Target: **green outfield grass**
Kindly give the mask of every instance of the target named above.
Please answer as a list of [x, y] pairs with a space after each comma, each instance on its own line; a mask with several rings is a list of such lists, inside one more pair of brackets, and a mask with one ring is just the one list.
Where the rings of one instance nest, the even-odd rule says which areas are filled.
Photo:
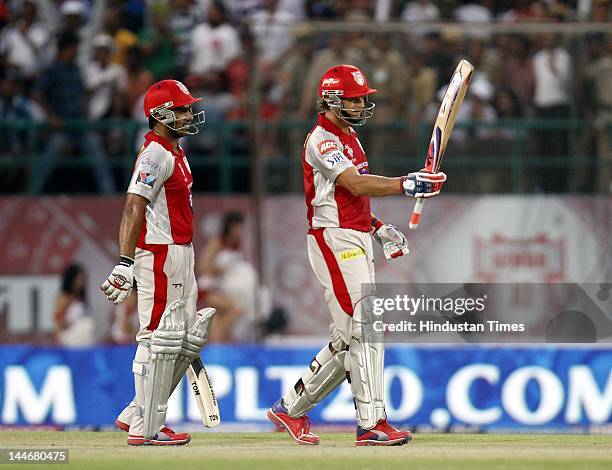
[[[304, 447], [293, 444], [284, 433], [195, 433], [190, 445], [172, 448], [152, 447], [130, 447], [126, 445], [126, 434], [117, 432], [1, 432], [2, 448], [70, 448], [70, 465], [59, 465], [53, 468], [154, 470], [164, 468], [190, 469], [282, 469], [364, 469], [383, 470], [391, 468], [424, 469], [512, 469], [537, 468], [558, 470], [572, 468], [597, 469], [612, 469], [612, 436], [569, 435], [447, 434], [416, 434], [412, 443], [399, 447], [354, 447], [354, 434], [344, 433], [321, 433], [321, 445]], [[26, 469], [42, 469], [40, 465], [20, 465], [9, 468]]]

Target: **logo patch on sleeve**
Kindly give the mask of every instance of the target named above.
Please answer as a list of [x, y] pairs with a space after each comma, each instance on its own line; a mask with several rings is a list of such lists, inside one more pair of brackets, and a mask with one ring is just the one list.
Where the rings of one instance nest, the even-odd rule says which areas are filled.
[[136, 183], [140, 183], [149, 187], [152, 188], [155, 181], [157, 177], [157, 175], [155, 175], [141, 171], [140, 171], [137, 176]]
[[330, 169], [332, 169], [336, 164], [347, 160], [344, 154], [343, 155], [340, 151], [336, 150], [325, 156], [324, 160], [326, 164], [326, 166]]
[[321, 154], [325, 154], [334, 150], [339, 150], [337, 145], [335, 141], [331, 140], [325, 140], [318, 144], [319, 151]]

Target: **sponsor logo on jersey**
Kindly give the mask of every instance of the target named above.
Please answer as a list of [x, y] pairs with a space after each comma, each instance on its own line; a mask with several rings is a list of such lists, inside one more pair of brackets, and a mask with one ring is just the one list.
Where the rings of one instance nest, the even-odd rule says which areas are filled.
[[329, 86], [333, 86], [339, 84], [339, 80], [335, 78], [327, 78], [322, 81], [322, 86], [324, 87]]
[[155, 170], [159, 170], [160, 166], [160, 164], [154, 161], [150, 158], [147, 156], [141, 158], [139, 167], [140, 165], [141, 171], [145, 166], [150, 168], [151, 169]]
[[359, 257], [364, 256], [365, 256], [365, 251], [361, 248], [353, 248], [355, 249], [351, 249], [345, 250], [339, 253], [339, 257], [340, 261], [345, 261]]
[[355, 71], [351, 72], [353, 77], [355, 81], [358, 85], [363, 86], [365, 82], [365, 78], [364, 77], [360, 71]]
[[329, 154], [325, 157], [325, 161], [330, 169], [338, 163], [343, 162], [341, 161], [346, 161], [346, 157], [340, 151], [336, 150]]
[[335, 141], [331, 140], [324, 140], [318, 145], [319, 151], [322, 155], [323, 154], [330, 152], [334, 150], [338, 150], [338, 147]]
[[143, 171], [140, 171], [137, 176], [136, 183], [139, 183], [148, 186], [152, 188], [157, 176]]
[[360, 174], [366, 174], [368, 171], [368, 162], [363, 162], [356, 165], [355, 165]]

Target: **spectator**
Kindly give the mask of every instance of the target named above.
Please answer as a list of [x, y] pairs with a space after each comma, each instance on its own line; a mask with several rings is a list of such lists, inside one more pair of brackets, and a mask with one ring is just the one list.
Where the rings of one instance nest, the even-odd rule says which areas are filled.
[[532, 103], [535, 85], [535, 79], [532, 60], [530, 54], [531, 44], [528, 38], [524, 36], [514, 35], [509, 37], [509, 56], [505, 57], [500, 60], [500, 66], [501, 70], [498, 83], [500, 88], [508, 88], [514, 91], [521, 106], [524, 113]]
[[[558, 120], [570, 118], [570, 93], [569, 89], [572, 69], [571, 59], [568, 52], [558, 45], [559, 39], [555, 33], [547, 33], [540, 36], [541, 45], [533, 58], [535, 85], [534, 103], [536, 115], [539, 119], [553, 119]], [[560, 129], [537, 129], [538, 153], [540, 158], [551, 157], [567, 157], [570, 152], [569, 148], [568, 129], [562, 128]], [[546, 192], [561, 192], [567, 189], [568, 168], [564, 165], [551, 170], [547, 167], [538, 172], [540, 189]]]
[[[61, 14], [61, 21], [57, 30], [64, 33], [71, 33], [75, 35], [79, 38], [79, 48], [77, 57], [77, 61], [80, 67], [86, 67], [91, 62], [93, 53], [93, 46], [92, 41], [101, 28], [104, 17], [106, 5], [105, 0], [94, 0], [91, 10], [82, 0], [67, 0], [62, 3], [59, 10]], [[51, 10], [50, 6], [51, 2], [44, 2], [47, 6], [46, 10]]]
[[412, 1], [407, 3], [401, 15], [403, 21], [414, 23], [420, 23], [434, 21], [438, 21], [440, 18], [440, 12], [435, 3], [429, 0], [418, 0], [416, 1]]
[[465, 2], [454, 10], [454, 17], [460, 22], [474, 23], [477, 22], [490, 23], [493, 19], [492, 11], [484, 5], [482, 1], [473, 1], [469, 2]]
[[141, 99], [146, 92], [155, 81], [155, 78], [152, 73], [143, 67], [142, 62], [142, 53], [140, 47], [134, 46], [126, 51], [127, 90], [126, 96], [127, 106], [130, 113], [137, 107], [137, 116], [142, 115]]
[[158, 6], [151, 11], [151, 26], [143, 30], [139, 35], [144, 67], [152, 73], [155, 81], [170, 78], [176, 78], [177, 60], [177, 53], [176, 48], [179, 43], [179, 37], [169, 28], [168, 9]]
[[189, 64], [192, 51], [191, 48], [191, 36], [193, 31], [202, 19], [198, 13], [199, 9], [197, 4], [192, 0], [171, 0], [171, 15], [169, 19], [169, 26], [173, 36], [176, 40], [176, 64], [181, 72], [179, 78], [181, 78], [187, 71]]
[[2, 145], [0, 152], [0, 159], [7, 160], [17, 163], [5, 167], [0, 174], [0, 192], [19, 192], [25, 190], [25, 176], [26, 156], [32, 149], [28, 149], [28, 129], [24, 127], [13, 127], [19, 123], [23, 124], [29, 121], [41, 121], [42, 113], [23, 92], [23, 87], [17, 71], [9, 68], [0, 83], [0, 115], [5, 124], [0, 127], [0, 141]]
[[547, 10], [545, 5], [542, 1], [522, 0], [518, 0], [514, 3], [513, 7], [501, 15], [500, 20], [512, 22], [539, 22], [546, 21], [548, 18]]
[[241, 50], [240, 38], [237, 31], [228, 21], [225, 8], [221, 2], [214, 0], [208, 10], [208, 21], [197, 26], [191, 34], [191, 57], [189, 69], [189, 73], [202, 75], [212, 72], [221, 72], [226, 71], [230, 63], [240, 56]]
[[[292, 48], [292, 53], [279, 65], [277, 83], [279, 100], [282, 104], [282, 112], [284, 116], [290, 118], [295, 116], [298, 112], [301, 102], [301, 96], [304, 85], [304, 77], [310, 73], [311, 64], [315, 50], [315, 38], [310, 35], [309, 29], [301, 29], [296, 32], [295, 48]], [[299, 139], [304, 140], [301, 129]], [[302, 143], [296, 143], [298, 148]]]
[[612, 21], [612, 15], [611, 0], [593, 0], [592, 12], [591, 17], [593, 22], [600, 23], [608, 23]]
[[498, 54], [496, 49], [492, 47], [487, 47], [487, 44], [481, 38], [473, 38], [469, 40], [467, 48], [467, 56], [476, 70], [485, 75], [487, 80], [492, 83], [496, 83], [496, 80], [499, 74], [500, 63]]
[[[489, 104], [494, 95], [494, 89], [492, 85], [488, 80], [485, 74], [476, 72], [472, 78], [471, 83], [464, 101], [457, 114], [457, 123], [461, 122], [491, 124], [497, 119], [495, 109]], [[457, 128], [453, 131], [453, 141], [465, 143], [469, 143], [469, 137], [471, 136], [482, 140], [490, 138], [492, 131], [490, 127], [486, 126], [475, 126], [467, 129]], [[446, 88], [442, 88], [438, 93], [442, 96]]]
[[91, 120], [96, 120], [109, 116], [114, 93], [124, 94], [127, 86], [127, 76], [125, 68], [122, 65], [110, 62], [114, 41], [108, 34], [99, 34], [93, 39], [94, 53], [93, 61], [86, 66], [85, 74], [86, 88], [90, 95], [88, 110], [88, 115]]
[[436, 72], [433, 68], [426, 66], [424, 56], [419, 53], [415, 53], [410, 62], [407, 75], [408, 79], [407, 83], [408, 95], [408, 111], [410, 122], [415, 125], [423, 121], [427, 107], [434, 99], [438, 78]]
[[456, 66], [455, 59], [446, 49], [443, 44], [441, 37], [438, 33], [427, 33], [423, 39], [422, 46], [422, 54], [426, 61], [424, 65], [435, 70], [438, 81], [436, 85], [436, 89], [446, 85]]
[[138, 36], [123, 25], [121, 19], [120, 10], [118, 6], [109, 6], [106, 11], [104, 19], [104, 25], [103, 30], [115, 40], [114, 54], [111, 61], [125, 66], [127, 50], [138, 43]]
[[244, 261], [241, 251], [244, 217], [241, 213], [230, 212], [225, 216], [220, 235], [211, 239], [201, 252], [198, 262], [198, 269], [199, 303], [216, 308], [217, 312], [211, 330], [209, 338], [210, 342], [225, 342], [231, 339], [234, 325], [244, 313], [237, 304], [238, 296], [230, 296], [222, 289], [226, 288], [237, 289], [243, 294], [247, 294], [246, 290], [251, 286], [246, 286], [241, 279], [237, 284], [228, 286], [223, 278], [234, 269], [241, 269], [241, 265]]
[[[481, 1], [474, 1], [470, 2], [467, 2], [455, 9], [454, 16], [458, 22], [469, 23], [489, 23], [493, 21], [493, 15], [491, 10], [483, 5]], [[490, 37], [490, 33], [482, 29], [475, 27], [473, 27], [466, 30], [466, 35], [484, 40], [486, 40]]]
[[[518, 98], [513, 90], [509, 88], [503, 88], [498, 90], [493, 99], [493, 106], [499, 119], [520, 119], [524, 115]], [[509, 140], [515, 134], [511, 129], [510, 132], [503, 132], [502, 135]]]
[[[221, 124], [227, 121], [229, 115], [236, 105], [236, 98], [230, 93], [224, 90], [223, 75], [218, 73], [210, 73], [203, 76], [195, 76], [185, 83], [198, 96], [202, 98], [202, 107], [206, 113], [206, 120], [216, 124]], [[217, 154], [221, 151], [220, 140], [220, 126], [191, 137], [187, 143], [191, 153]], [[200, 110], [196, 104], [194, 107], [194, 113]]]
[[314, 53], [309, 73], [305, 79], [302, 94], [300, 107], [298, 113], [299, 118], [305, 118], [314, 112], [314, 103], [316, 103], [317, 90], [319, 81], [324, 72], [333, 66], [339, 64], [349, 64], [361, 66], [362, 58], [359, 51], [350, 45], [347, 45], [341, 34], [335, 34], [331, 36], [329, 46]]
[[48, 29], [37, 20], [37, 7], [34, 2], [27, 0], [22, 3], [19, 14], [15, 22], [6, 26], [0, 34], [0, 56], [3, 67], [13, 67], [17, 72], [21, 80], [25, 81], [28, 86], [32, 84], [42, 67], [48, 64], [50, 60], [49, 46], [50, 42], [50, 34]]
[[612, 144], [612, 130], [610, 126], [612, 122], [612, 89], [610, 85], [612, 81], [612, 34], [607, 37], [596, 36], [590, 39], [590, 60], [587, 64], [586, 69], [587, 86], [585, 88], [591, 91], [588, 105], [590, 117], [595, 123], [593, 140], [591, 147], [599, 159], [597, 167], [594, 172], [591, 184], [587, 184], [587, 189], [596, 188], [602, 192], [609, 192], [611, 188], [612, 172], [609, 155]]
[[372, 88], [379, 90], [375, 98], [376, 108], [372, 121], [380, 127], [372, 132], [369, 136], [369, 152], [378, 162], [378, 173], [385, 174], [385, 170], [391, 170], [387, 164], [389, 156], [403, 154], [404, 150], [395, 137], [398, 131], [392, 127], [404, 114], [406, 109], [406, 85], [405, 81], [406, 67], [402, 54], [392, 47], [391, 38], [385, 35], [377, 34], [374, 38], [370, 47], [368, 65], [365, 72], [369, 79], [369, 83]]
[[42, 191], [51, 172], [55, 168], [56, 161], [68, 143], [77, 144], [83, 156], [92, 156], [98, 188], [102, 192], [109, 193], [114, 191], [114, 184], [108, 163], [96, 135], [87, 129], [76, 132], [66, 125], [66, 120], [76, 120], [85, 121], [87, 117], [87, 106], [84, 83], [76, 61], [78, 38], [70, 33], [63, 33], [58, 40], [57, 59], [42, 73], [33, 93], [33, 98], [44, 111], [52, 129], [46, 143], [46, 150], [37, 172], [33, 188], [38, 192]]
[[290, 14], [283, 11], [278, 8], [278, 0], [265, 0], [266, 7], [264, 11], [257, 12], [251, 17], [252, 23], [252, 31], [255, 37], [259, 55], [259, 59], [263, 68], [268, 70], [272, 70], [280, 58], [293, 44], [293, 38], [290, 29], [297, 19]]
[[72, 264], [66, 268], [62, 276], [61, 291], [56, 301], [54, 316], [56, 340], [61, 346], [90, 346], [95, 344], [95, 322], [89, 311], [86, 298], [86, 275], [84, 269], [78, 264]]

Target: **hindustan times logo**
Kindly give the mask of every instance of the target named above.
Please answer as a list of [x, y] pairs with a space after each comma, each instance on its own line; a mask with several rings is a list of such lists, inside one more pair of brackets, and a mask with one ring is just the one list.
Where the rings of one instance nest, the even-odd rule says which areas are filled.
[[387, 312], [393, 311], [398, 312], [405, 312], [410, 315], [414, 315], [418, 313], [429, 312], [453, 313], [457, 315], [463, 315], [467, 313], [478, 312], [482, 312], [485, 308], [486, 294], [481, 297], [471, 298], [442, 298], [426, 297], [424, 294], [419, 297], [397, 294], [396, 296], [388, 298], [378, 298], [373, 299], [373, 313], [380, 316]]

